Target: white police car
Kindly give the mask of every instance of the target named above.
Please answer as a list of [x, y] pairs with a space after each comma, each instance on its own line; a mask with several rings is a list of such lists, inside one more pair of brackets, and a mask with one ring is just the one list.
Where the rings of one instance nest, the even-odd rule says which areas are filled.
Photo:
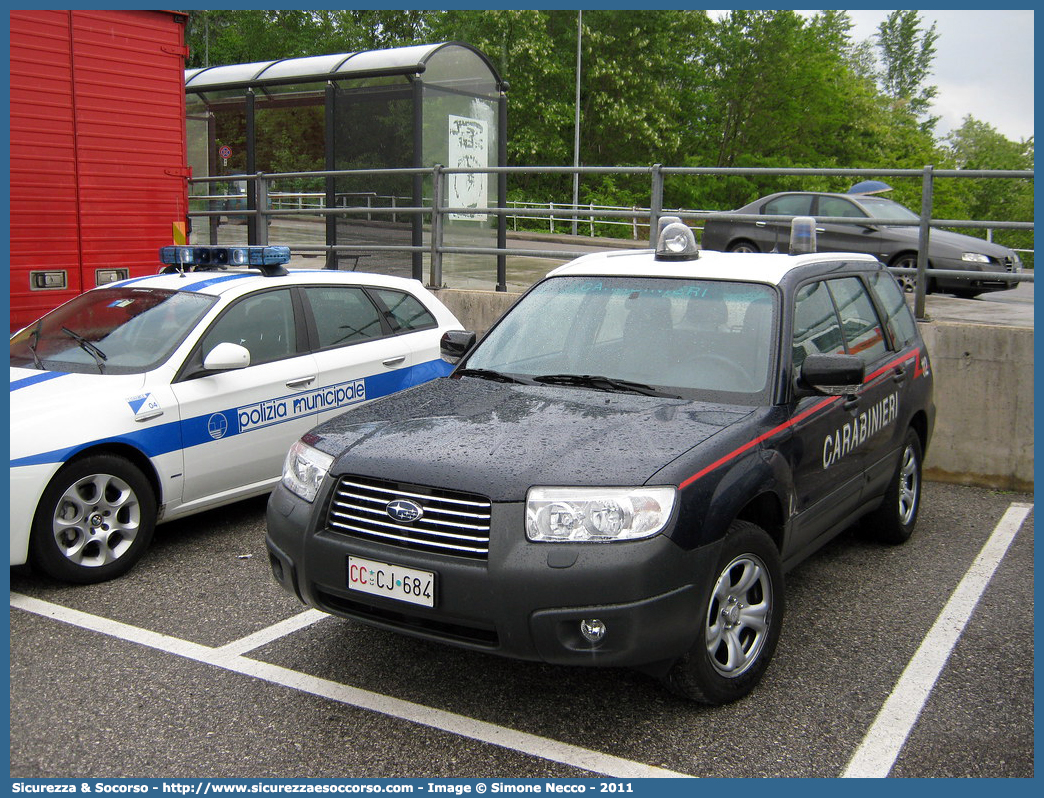
[[[895, 278], [872, 256], [848, 253], [743, 254], [698, 251], [691, 229], [676, 219], [665, 219], [657, 251], [587, 255], [554, 271], [520, 298], [477, 345], [473, 334], [448, 332], [446, 348], [463, 357], [451, 376], [342, 414], [310, 431], [290, 450], [282, 481], [268, 500], [267, 541], [274, 577], [291, 593], [320, 610], [417, 637], [521, 659], [584, 666], [632, 666], [656, 675], [683, 696], [716, 704], [741, 698], [756, 684], [767, 666], [783, 625], [783, 574], [857, 520], [884, 542], [900, 543], [912, 534], [920, 505], [921, 461], [930, 441], [935, 413], [929, 356]], [[814, 220], [805, 219], [794, 237], [800, 243], [814, 238]]]
[[29, 562], [53, 578], [84, 584], [122, 575], [143, 555], [158, 520], [169, 520], [270, 491], [277, 482], [287, 449], [304, 431], [346, 409], [447, 374], [452, 367], [440, 358], [440, 339], [445, 331], [462, 328], [454, 316], [418, 282], [389, 276], [321, 270], [287, 272], [288, 247], [164, 247], [160, 259], [168, 265], [161, 274], [124, 281], [88, 291], [11, 336], [10, 540], [12, 566]]

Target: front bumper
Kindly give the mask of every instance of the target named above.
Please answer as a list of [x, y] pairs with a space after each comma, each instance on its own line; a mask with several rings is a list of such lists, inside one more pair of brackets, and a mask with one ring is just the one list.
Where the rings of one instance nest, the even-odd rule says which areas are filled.
[[[686, 552], [662, 534], [646, 540], [606, 544], [534, 544], [524, 538], [524, 503], [494, 504], [489, 558], [483, 561], [412, 551], [401, 547], [354, 539], [315, 525], [314, 509], [279, 485], [269, 501], [267, 544], [275, 578], [304, 602], [323, 611], [417, 637], [516, 658], [557, 664], [643, 667], [675, 659], [692, 647], [700, 627], [699, 605], [717, 559], [719, 543]], [[347, 589], [347, 556], [351, 555], [436, 573], [436, 606], [431, 609]], [[605, 625], [606, 635], [594, 644], [580, 634], [580, 622], [596, 618]]]
[[[1019, 281], [1006, 278], [1004, 274], [1015, 274], [1021, 271], [1021, 263], [1017, 268], [1013, 265], [1009, 272], [1003, 263], [995, 262], [981, 264], [964, 261], [960, 258], [940, 257], [932, 257], [932, 270], [929, 275], [939, 290], [956, 289], [987, 291], [1007, 290], [1015, 288]], [[951, 270], [965, 272], [967, 276], [961, 275], [933, 275], [934, 270]]]

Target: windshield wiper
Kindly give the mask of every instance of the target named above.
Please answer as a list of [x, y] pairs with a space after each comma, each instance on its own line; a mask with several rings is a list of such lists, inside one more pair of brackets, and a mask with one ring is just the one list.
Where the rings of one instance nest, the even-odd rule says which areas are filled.
[[32, 355], [35, 365], [38, 370], [44, 370], [42, 362], [37, 353], [37, 348], [39, 340], [41, 322], [37, 323], [31, 334], [31, 338], [27, 345]]
[[531, 381], [517, 376], [488, 369], [465, 368], [457, 371], [456, 374], [462, 376], [466, 376], [500, 382], [522, 384], [532, 384]]
[[546, 384], [585, 387], [601, 390], [643, 394], [641, 395], [674, 398], [680, 398], [679, 396], [665, 392], [652, 386], [641, 383], [602, 376], [590, 375], [560, 374], [533, 377], [534, 382]]
[[60, 330], [74, 339], [82, 349], [92, 355], [95, 360], [100, 372], [104, 372], [104, 363], [107, 359], [107, 355], [99, 348], [94, 344], [79, 334], [64, 326]]

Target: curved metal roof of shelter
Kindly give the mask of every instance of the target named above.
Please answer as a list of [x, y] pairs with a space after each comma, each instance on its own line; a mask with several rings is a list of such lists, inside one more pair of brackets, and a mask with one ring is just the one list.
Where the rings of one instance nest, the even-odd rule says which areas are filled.
[[208, 92], [268, 85], [295, 84], [319, 81], [395, 76], [421, 76], [427, 69], [432, 59], [441, 56], [463, 55], [476, 57], [488, 71], [488, 76], [499, 90], [505, 90], [506, 86], [487, 57], [477, 49], [467, 44], [455, 42], [436, 43], [381, 50], [314, 56], [245, 64], [216, 66], [185, 70], [186, 92]]

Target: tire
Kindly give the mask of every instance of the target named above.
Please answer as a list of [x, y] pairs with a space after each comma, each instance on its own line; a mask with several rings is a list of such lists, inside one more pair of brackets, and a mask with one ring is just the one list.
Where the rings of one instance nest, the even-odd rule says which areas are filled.
[[[895, 258], [889, 265], [894, 268], [906, 268], [917, 269], [917, 257], [916, 253], [906, 253]], [[916, 275], [904, 274], [895, 274], [894, 276], [905, 293], [910, 294], [915, 293], [916, 289], [917, 281]], [[930, 277], [926, 277], [926, 294], [932, 293], [934, 289], [933, 282]]]
[[905, 543], [912, 535], [919, 511], [922, 482], [922, 447], [919, 435], [912, 429], [908, 429], [895, 471], [879, 508], [864, 518], [862, 525], [868, 536], [883, 543], [894, 545]]
[[728, 246], [726, 251], [730, 252], [747, 253], [759, 253], [760, 251], [756, 244], [748, 240], [741, 239], [730, 243]]
[[760, 527], [745, 521], [734, 521], [725, 540], [710, 582], [703, 587], [699, 611], [701, 620], [699, 634], [691, 650], [674, 664], [663, 680], [669, 689], [686, 698], [703, 703], [719, 705], [735, 701], [747, 695], [760, 680], [770, 661], [779, 638], [784, 610], [783, 579], [779, 554], [773, 541]]
[[150, 543], [156, 522], [156, 499], [149, 481], [126, 458], [110, 455], [94, 455], [70, 463], [61, 469], [42, 494], [33, 523], [30, 540], [30, 561], [34, 568], [57, 580], [82, 584], [101, 582], [123, 575], [139, 561]]

